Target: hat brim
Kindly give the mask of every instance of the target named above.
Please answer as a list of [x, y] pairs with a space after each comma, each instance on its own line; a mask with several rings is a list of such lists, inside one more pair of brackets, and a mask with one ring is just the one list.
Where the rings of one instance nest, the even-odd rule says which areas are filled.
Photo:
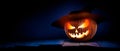
[[[69, 14], [65, 16], [64, 16], [57, 20], [52, 23], [52, 26], [59, 28], [63, 28], [62, 29], [64, 28], [64, 24], [69, 21], [81, 20], [82, 19], [89, 18], [94, 20], [94, 22], [95, 20], [97, 24], [98, 24], [104, 20], [105, 18], [102, 16], [94, 14], [92, 14], [88, 12], [78, 12], [80, 13], [75, 13]], [[84, 13], [86, 14], [83, 14]]]

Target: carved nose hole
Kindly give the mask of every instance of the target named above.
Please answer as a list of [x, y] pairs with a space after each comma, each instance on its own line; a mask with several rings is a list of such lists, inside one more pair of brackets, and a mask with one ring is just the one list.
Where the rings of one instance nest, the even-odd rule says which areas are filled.
[[75, 33], [78, 33], [78, 30], [76, 28]]

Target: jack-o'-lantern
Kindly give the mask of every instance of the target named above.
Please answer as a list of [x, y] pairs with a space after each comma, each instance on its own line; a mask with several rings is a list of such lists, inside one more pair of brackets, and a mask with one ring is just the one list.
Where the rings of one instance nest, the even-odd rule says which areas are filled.
[[96, 32], [97, 28], [97, 26], [96, 22], [91, 19], [84, 19], [80, 20], [74, 21], [69, 21], [65, 23], [64, 28], [66, 35], [71, 39], [77, 41], [84, 41], [89, 40], [93, 38]]
[[58, 20], [52, 23], [53, 26], [64, 29], [65, 32], [68, 38], [72, 40], [79, 41], [87, 41], [91, 39], [95, 36], [97, 29], [97, 24], [99, 24], [102, 20], [103, 22], [103, 16], [97, 15], [98, 14], [93, 14], [92, 15], [91, 10], [87, 9], [89, 10], [87, 10], [73, 11], [69, 13], [69, 14], [62, 17]]

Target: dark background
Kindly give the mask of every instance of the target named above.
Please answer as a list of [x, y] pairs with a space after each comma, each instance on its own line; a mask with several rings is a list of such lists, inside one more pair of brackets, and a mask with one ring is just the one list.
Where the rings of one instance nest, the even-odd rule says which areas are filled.
[[51, 26], [51, 23], [58, 19], [62, 16], [66, 15], [70, 12], [76, 10], [80, 10], [86, 6], [96, 7], [95, 8], [97, 9], [92, 12], [95, 13], [103, 15], [107, 18], [105, 21], [98, 24], [98, 29], [96, 35], [93, 39], [98, 40], [107, 40], [119, 42], [120, 37], [119, 36], [119, 6], [119, 2], [117, 1], [111, 0], [113, 1], [95, 0], [88, 0], [90, 1], [84, 0], [63, 0], [65, 1], [59, 0], [40, 0], [37, 2], [32, 2], [28, 1], [30, 2], [20, 1], [13, 1], [3, 2], [1, 5], [2, 10], [1, 8], [0, 24], [1, 22], [0, 31], [0, 41], [3, 42], [21, 41], [41, 40], [43, 40], [48, 39], [46, 40], [53, 39], [67, 39], [67, 36], [65, 34], [63, 29], [61, 29]]

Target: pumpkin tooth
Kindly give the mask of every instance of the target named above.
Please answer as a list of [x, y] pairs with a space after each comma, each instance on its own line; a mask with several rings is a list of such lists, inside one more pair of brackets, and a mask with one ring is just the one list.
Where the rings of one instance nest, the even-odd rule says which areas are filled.
[[80, 34], [82, 34], [81, 31]]
[[83, 38], [85, 36], [79, 33], [80, 34], [75, 37], [78, 38]]
[[79, 34], [76, 34], [77, 37]]
[[73, 34], [71, 33], [70, 33], [69, 35], [73, 38], [77, 37]]
[[74, 34], [77, 35], [79, 34]]
[[70, 32], [69, 34], [71, 34]]
[[89, 32], [88, 29], [85, 33], [84, 31], [84, 35], [86, 35], [87, 36]]
[[70, 33], [69, 32], [69, 34], [70, 34]]
[[81, 33], [78, 34], [81, 35]]

